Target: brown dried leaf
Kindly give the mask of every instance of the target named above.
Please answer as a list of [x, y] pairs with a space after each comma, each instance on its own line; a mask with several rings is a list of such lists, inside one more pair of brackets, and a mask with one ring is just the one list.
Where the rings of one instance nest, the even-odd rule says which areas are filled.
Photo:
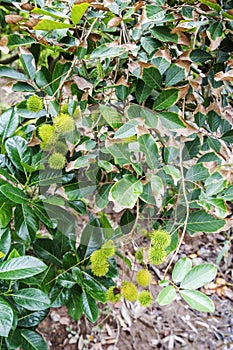
[[5, 19], [6, 23], [11, 24], [15, 24], [21, 21], [23, 18], [22, 16], [18, 15], [14, 14], [16, 15], [5, 15]]
[[35, 8], [34, 7], [32, 4], [28, 3], [25, 3], [21, 5], [22, 10], [31, 11]]
[[140, 10], [145, 4], [145, 1], [140, 1], [136, 3], [135, 2], [134, 8], [134, 12], [136, 12]]
[[29, 19], [25, 24], [25, 26], [31, 29], [32, 28], [38, 24], [40, 20], [36, 18], [33, 17]]
[[214, 77], [216, 81], [232, 81], [233, 79], [233, 69], [230, 70], [225, 73], [222, 72], [222, 71], [215, 74], [215, 77]]
[[2, 37], [0, 40], [0, 49], [4, 54], [8, 54], [9, 50], [7, 46], [8, 42], [8, 38], [6, 37]]
[[178, 34], [178, 44], [188, 46], [190, 45], [190, 38], [185, 34], [181, 32], [179, 33]]
[[109, 28], [112, 28], [116, 27], [121, 23], [122, 19], [122, 18], [117, 16], [112, 18], [109, 20], [107, 27]]

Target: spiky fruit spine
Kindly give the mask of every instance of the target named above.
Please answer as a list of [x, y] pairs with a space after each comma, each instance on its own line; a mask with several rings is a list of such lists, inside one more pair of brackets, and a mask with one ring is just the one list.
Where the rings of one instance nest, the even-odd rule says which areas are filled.
[[153, 298], [150, 292], [148, 291], [143, 291], [139, 293], [138, 298], [139, 303], [144, 307], [147, 307], [151, 305], [154, 299]]
[[164, 230], [156, 230], [158, 231], [153, 231], [151, 234], [151, 242], [153, 246], [159, 249], [164, 249], [168, 247], [170, 245], [171, 241], [171, 237], [168, 232], [167, 232]]
[[127, 300], [132, 302], [136, 300], [137, 298], [138, 292], [137, 288], [134, 283], [125, 281], [125, 282], [122, 283], [121, 292], [122, 296]]
[[67, 103], [63, 103], [65, 104], [62, 104], [61, 109], [61, 113], [63, 113], [67, 114], [68, 112], [68, 107], [69, 107]]
[[57, 115], [54, 119], [55, 130], [56, 130], [58, 134], [65, 135], [73, 131], [75, 127], [74, 121], [72, 117], [68, 114], [60, 113], [62, 114]]
[[115, 303], [119, 301], [120, 301], [121, 296], [120, 291], [121, 290], [114, 286], [113, 286], [109, 288], [106, 293], [106, 300], [111, 301], [109, 302]]
[[66, 160], [66, 159], [63, 154], [56, 152], [49, 157], [48, 161], [50, 168], [57, 170], [61, 169], [65, 166]]
[[43, 103], [43, 99], [36, 95], [32, 95], [32, 97], [31, 95], [27, 101], [27, 109], [32, 112], [38, 112], [42, 110], [44, 106]]
[[161, 264], [165, 259], [166, 257], [166, 253], [164, 249], [157, 249], [157, 248], [153, 246], [149, 249], [148, 256], [149, 260], [151, 264], [157, 265]]
[[112, 240], [106, 242], [102, 245], [101, 250], [105, 256], [106, 258], [110, 258], [111, 257], [115, 254], [116, 250], [116, 249], [115, 245], [114, 245]]
[[138, 260], [142, 265], [143, 263], [143, 258], [144, 248], [140, 248], [136, 251], [135, 256], [136, 260]]
[[137, 272], [136, 279], [137, 283], [141, 286], [143, 287], [147, 287], [152, 281], [152, 277], [151, 273], [147, 270], [140, 270]]
[[51, 138], [53, 138], [54, 134], [54, 127], [52, 125], [48, 124], [43, 124], [39, 126], [38, 131], [39, 136], [41, 139], [41, 140], [46, 142], [47, 141]]

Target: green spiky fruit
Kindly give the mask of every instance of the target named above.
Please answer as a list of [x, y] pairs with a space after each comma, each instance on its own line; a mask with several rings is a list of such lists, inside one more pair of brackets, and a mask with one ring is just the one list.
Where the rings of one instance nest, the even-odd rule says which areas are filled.
[[158, 249], [164, 249], [168, 247], [170, 245], [171, 241], [171, 237], [168, 232], [167, 232], [164, 230], [159, 230], [151, 232], [151, 241], [152, 245]]
[[137, 272], [136, 279], [137, 283], [141, 286], [143, 287], [147, 287], [152, 281], [152, 277], [151, 273], [147, 270], [140, 270]]
[[91, 264], [91, 269], [94, 274], [99, 277], [105, 276], [107, 273], [109, 269], [109, 264], [107, 259], [102, 251], [103, 250], [96, 250], [91, 254], [90, 259], [92, 266]]
[[56, 152], [58, 152], [64, 155], [66, 155], [66, 154], [68, 150], [67, 146], [64, 142], [60, 141], [58, 141], [57, 143], [56, 141], [55, 148]]
[[109, 288], [106, 293], [106, 300], [111, 301], [109, 302], [115, 303], [119, 301], [120, 301], [121, 296], [120, 291], [121, 290], [116, 287], [117, 286], [113, 286]]
[[41, 111], [44, 107], [43, 103], [43, 99], [36, 95], [32, 95], [32, 97], [31, 95], [27, 101], [27, 109], [32, 112], [37, 112]]
[[125, 282], [122, 283], [121, 292], [122, 296], [127, 300], [132, 302], [136, 300], [137, 298], [138, 292], [137, 288], [134, 283], [125, 281]]
[[136, 260], [138, 260], [142, 265], [143, 263], [143, 258], [144, 248], [140, 248], [136, 251], [135, 256]]
[[105, 256], [106, 258], [110, 258], [111, 257], [115, 254], [116, 250], [116, 249], [115, 245], [114, 245], [112, 240], [105, 242], [102, 247], [101, 250]]
[[64, 135], [65, 135], [73, 131], [75, 127], [74, 121], [72, 117], [68, 114], [60, 113], [62, 114], [60, 114], [54, 118], [54, 121], [55, 129], [59, 134]]
[[162, 263], [165, 259], [166, 257], [166, 253], [164, 249], [157, 249], [156, 247], [152, 246], [151, 246], [150, 250], [149, 248], [148, 256], [150, 263], [155, 264], [153, 265], [158, 265]]
[[61, 169], [65, 166], [66, 160], [66, 159], [63, 154], [56, 152], [49, 157], [48, 161], [50, 168], [57, 170]]
[[153, 298], [150, 292], [148, 291], [143, 291], [139, 293], [138, 298], [139, 303], [144, 307], [147, 307], [151, 305], [154, 299]]
[[42, 141], [46, 141], [45, 142], [49, 140], [49, 139], [54, 137], [54, 127], [52, 125], [48, 124], [43, 124], [39, 126], [38, 130], [38, 134]]

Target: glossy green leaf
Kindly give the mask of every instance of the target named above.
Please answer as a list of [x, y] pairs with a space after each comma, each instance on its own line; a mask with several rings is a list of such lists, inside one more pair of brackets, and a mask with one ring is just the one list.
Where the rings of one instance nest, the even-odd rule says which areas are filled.
[[225, 225], [225, 220], [221, 219], [218, 218], [211, 215], [203, 210], [197, 210], [199, 211], [192, 212], [190, 213], [188, 222], [187, 227], [187, 229], [192, 236], [195, 232], [208, 232], [213, 233], [211, 232], [216, 232], [220, 229]]
[[146, 158], [146, 162], [149, 167], [154, 170], [155, 169], [158, 167], [158, 149], [155, 141], [151, 134], [144, 134], [138, 137], [138, 141], [140, 146], [140, 151], [143, 152]]
[[123, 47], [119, 47], [117, 46], [113, 47], [109, 47], [104, 44], [102, 45], [100, 45], [97, 49], [93, 50], [90, 56], [90, 59], [99, 59], [100, 57], [103, 58], [108, 58], [121, 56], [127, 50]]
[[29, 78], [29, 79], [33, 80], [35, 75], [36, 69], [36, 65], [34, 57], [31, 52], [27, 49], [23, 47], [22, 46], [19, 50], [20, 54], [20, 61], [22, 65], [25, 72]]
[[212, 264], [208, 263], [203, 263], [205, 264], [201, 264], [194, 267], [188, 272], [184, 278], [181, 283], [181, 288], [186, 289], [197, 289], [212, 281], [216, 276], [217, 272], [217, 268]]
[[148, 68], [144, 68], [142, 74], [142, 79], [145, 83], [147, 85], [151, 88], [159, 90], [161, 90], [162, 78], [162, 77], [159, 71], [156, 67], [150, 67]]
[[2, 337], [6, 337], [8, 336], [13, 324], [13, 311], [10, 305], [1, 297], [0, 298], [0, 308], [1, 312], [0, 323], [0, 336]]
[[143, 80], [139, 79], [137, 83], [136, 88], [135, 95], [138, 103], [140, 104], [142, 103], [151, 95], [153, 88], [150, 87], [143, 82]]
[[50, 301], [47, 295], [40, 290], [41, 289], [31, 288], [25, 288], [13, 293], [12, 297], [17, 304], [28, 310], [33, 311], [37, 311], [49, 308], [50, 306]]
[[36, 7], [30, 12], [43, 15], [52, 17], [56, 19], [63, 19], [68, 18], [70, 17], [61, 11], [56, 10], [52, 8], [47, 7], [41, 8]]
[[81, 292], [74, 289], [72, 289], [72, 293], [71, 294], [68, 302], [66, 306], [69, 314], [72, 318], [72, 319], [76, 321], [79, 320], [83, 313], [81, 305]]
[[17, 203], [18, 204], [25, 204], [27, 203], [29, 199], [24, 193], [24, 191], [16, 187], [15, 187], [9, 183], [10, 184], [7, 184], [0, 186], [0, 192], [9, 199], [13, 202]]
[[0, 77], [4, 77], [13, 79], [21, 81], [26, 81], [29, 79], [25, 75], [15, 70], [14, 69], [7, 66], [1, 65], [0, 68]]
[[191, 54], [190, 52], [190, 57], [193, 62], [201, 63], [205, 63], [207, 61], [212, 60], [212, 55], [209, 53], [203, 50], [199, 49], [194, 49], [196, 50], [192, 50]]
[[27, 278], [38, 274], [44, 271], [47, 267], [43, 262], [38, 259], [34, 257], [28, 256], [23, 256], [18, 258], [14, 258], [8, 261], [4, 262], [0, 264], [0, 279], [9, 280], [16, 280], [24, 278]]
[[[14, 34], [16, 33], [8, 35], [8, 42], [7, 46], [10, 48], [18, 47], [22, 46], [26, 46], [36, 42], [36, 40], [30, 36], [24, 34], [23, 36], [18, 34]], [[23, 80], [25, 80], [24, 78]]]
[[[146, 5], [146, 14], [149, 19], [155, 21], [160, 21], [164, 19], [166, 12], [162, 7], [158, 6], [156, 6], [152, 4], [153, 5]], [[159, 1], [162, 2], [164, 1]]]
[[176, 113], [172, 112], [161, 112], [157, 114], [158, 117], [161, 121], [164, 127], [168, 129], [169, 130], [174, 130], [178, 129], [185, 128], [185, 125], [179, 117], [180, 116]]
[[72, 6], [71, 15], [72, 22], [76, 25], [78, 24], [78, 23], [81, 19], [90, 5], [91, 4], [87, 3], [84, 2], [80, 4], [76, 4]]
[[[2, 228], [6, 227], [11, 220], [12, 218], [12, 208], [10, 204], [3, 202], [5, 203], [0, 203], [0, 228]], [[1, 190], [1, 186], [0, 188]]]
[[138, 199], [138, 198], [143, 191], [143, 186], [140, 180], [138, 180], [132, 175], [124, 175], [122, 179], [115, 183], [112, 187], [110, 191], [110, 195], [115, 205], [120, 207], [123, 208], [133, 208], [136, 203]]
[[188, 290], [180, 290], [179, 292], [182, 297], [193, 309], [204, 312], [214, 312], [215, 307], [213, 301], [208, 297], [204, 294], [198, 291]]
[[8, 139], [5, 144], [6, 150], [8, 155], [15, 167], [22, 171], [24, 171], [24, 169], [20, 162], [27, 164], [30, 162], [31, 158], [31, 154], [30, 150], [27, 146], [27, 144], [26, 140], [19, 136], [15, 136]]
[[131, 120], [121, 126], [116, 132], [114, 138], [116, 139], [127, 138], [135, 135], [136, 133], [136, 126], [138, 125], [138, 121], [134, 119], [135, 120]]
[[161, 43], [157, 40], [153, 38], [149, 37], [142, 37], [141, 40], [141, 44], [144, 50], [150, 55], [158, 49], [161, 45]]
[[100, 112], [102, 116], [109, 125], [113, 128], [118, 128], [123, 124], [122, 121], [122, 116], [118, 113], [114, 107], [109, 107], [104, 105], [100, 105], [99, 108]]
[[154, 103], [153, 108], [154, 110], [158, 110], [159, 111], [168, 109], [176, 103], [178, 99], [178, 90], [176, 89], [171, 88], [169, 89], [163, 90], [157, 97]]
[[155, 26], [151, 31], [153, 37], [162, 42], [172, 42], [177, 43], [178, 41], [178, 36], [175, 32], [175, 34], [172, 34], [170, 29], [166, 26]]
[[184, 257], [184, 258], [179, 259], [177, 263], [175, 265], [172, 272], [172, 278], [174, 282], [174, 283], [178, 283], [182, 281], [187, 273], [191, 270], [192, 266], [192, 261], [188, 258]]
[[74, 27], [73, 26], [69, 24], [60, 22], [47, 19], [42, 19], [34, 28], [34, 30], [50, 31], [55, 30], [70, 28]]
[[168, 286], [164, 288], [163, 288], [161, 292], [159, 293], [158, 298], [158, 304], [162, 306], [163, 305], [167, 305], [169, 304], [175, 299], [176, 295], [176, 291], [174, 287], [172, 286]]
[[[10, 252], [11, 244], [11, 230], [8, 228], [0, 228], [0, 250], [2, 257], [3, 257], [8, 254], [9, 250]], [[1, 210], [0, 212], [1, 213]], [[0, 216], [1, 218], [1, 215]]]
[[42, 337], [42, 336], [35, 332], [31, 330], [25, 329], [21, 329], [20, 332], [22, 339], [22, 345], [24, 350], [48, 350], [48, 347], [45, 341]]
[[94, 299], [84, 291], [83, 292], [81, 295], [81, 305], [83, 312], [86, 316], [92, 323], [96, 322], [96, 321], [98, 317], [98, 308], [96, 304]]
[[167, 87], [173, 86], [177, 84], [178, 82], [182, 81], [185, 77], [185, 69], [177, 65], [174, 64], [170, 66], [166, 72], [165, 85]]
[[19, 124], [19, 118], [14, 108], [11, 108], [6, 111], [0, 116], [0, 136], [2, 136], [2, 140], [4, 140], [12, 135], [16, 130]]
[[34, 211], [27, 205], [21, 205], [23, 206], [18, 206], [15, 211], [14, 215], [15, 225], [15, 229], [18, 236], [22, 239], [29, 242], [34, 240], [36, 234], [39, 229], [39, 223], [37, 218], [35, 215]]
[[197, 0], [201, 3], [202, 3], [215, 10], [218, 12], [220, 12], [222, 9], [220, 5], [213, 1], [207, 0]]
[[197, 163], [199, 164], [194, 164], [187, 172], [185, 177], [186, 181], [194, 182], [197, 181], [202, 181], [206, 180], [209, 176], [210, 175], [208, 169], [201, 163]]

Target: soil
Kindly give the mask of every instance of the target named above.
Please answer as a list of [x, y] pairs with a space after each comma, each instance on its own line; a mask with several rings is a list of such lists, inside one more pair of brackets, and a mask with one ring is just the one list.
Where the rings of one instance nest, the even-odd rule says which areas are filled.
[[[175, 349], [196, 350], [233, 350], [233, 314], [232, 265], [233, 255], [231, 250], [220, 262], [218, 275], [216, 280], [201, 290], [211, 297], [216, 307], [214, 314], [203, 313], [193, 310], [183, 301], [178, 298], [169, 305], [161, 307], [155, 302], [152, 307], [147, 309], [143, 308], [136, 303], [129, 303], [121, 302], [115, 305], [101, 305], [100, 317], [96, 323], [92, 324], [83, 317], [77, 322], [72, 321], [64, 307], [51, 310], [49, 316], [39, 325], [38, 330], [48, 342], [50, 350], [60, 349], [69, 350], [131, 350], [152, 349], [171, 350]], [[187, 239], [183, 245], [178, 258], [187, 255], [197, 263], [210, 262], [215, 262], [224, 243], [224, 237], [219, 234]], [[151, 291], [155, 299], [161, 289], [157, 283], [163, 272], [163, 269], [153, 268], [151, 271], [154, 276]], [[134, 266], [136, 271], [141, 266]]]

